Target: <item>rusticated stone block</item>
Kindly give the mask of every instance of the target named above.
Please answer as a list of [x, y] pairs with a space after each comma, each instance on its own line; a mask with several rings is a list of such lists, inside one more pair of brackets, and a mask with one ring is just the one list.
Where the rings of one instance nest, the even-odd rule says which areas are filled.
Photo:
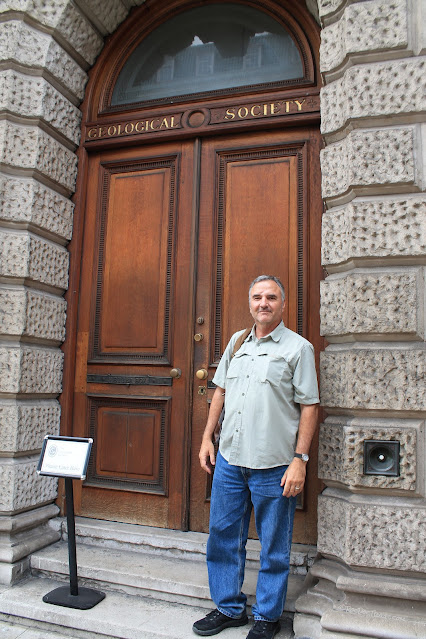
[[6, 335], [20, 335], [24, 332], [26, 321], [25, 317], [26, 313], [26, 298], [24, 289], [21, 290], [17, 289], [0, 289], [0, 333]]
[[80, 129], [81, 111], [43, 78], [30, 76], [10, 70], [0, 72], [0, 109], [4, 109], [21, 116], [43, 119], [59, 131], [75, 144], [79, 145], [80, 135]]
[[[85, 5], [85, 11], [90, 17], [92, 21], [98, 28], [103, 35], [106, 35], [113, 32], [124, 19], [127, 15], [127, 11], [124, 5], [117, 0], [86, 0]], [[133, 4], [142, 4], [143, 1], [136, 2]]]
[[0, 230], [0, 275], [4, 277], [28, 279], [65, 290], [68, 285], [68, 273], [69, 255], [66, 249], [41, 238], [32, 235], [26, 232], [6, 232]]
[[384, 117], [392, 115], [421, 113], [426, 110], [426, 57], [355, 66], [347, 69], [342, 77], [324, 87], [321, 92], [321, 129], [324, 134], [330, 133], [341, 128], [349, 122], [359, 118], [374, 117]]
[[43, 348], [23, 345], [16, 346], [2, 345], [0, 349], [0, 392], [14, 394], [41, 394], [58, 395], [62, 390], [62, 379], [63, 353], [58, 349]]
[[11, 167], [37, 170], [51, 180], [58, 183], [70, 192], [74, 191], [77, 172], [77, 158], [75, 154], [43, 131], [33, 126], [23, 126], [4, 121], [0, 125], [0, 140], [2, 144], [0, 160]]
[[371, 568], [420, 572], [426, 572], [426, 548], [424, 542], [426, 535], [426, 512], [423, 504], [411, 504], [401, 498], [400, 500], [378, 501], [352, 497], [342, 499], [339, 492], [328, 489], [319, 497], [318, 538], [318, 551], [323, 554], [337, 557], [349, 565]]
[[[412, 420], [390, 420], [386, 419], [362, 418], [356, 419], [330, 416], [320, 428], [319, 457], [319, 477], [327, 482], [332, 481], [342, 483], [351, 488], [395, 489], [411, 491], [416, 491], [417, 447], [417, 440], [418, 434], [424, 423]], [[363, 474], [364, 462], [364, 440], [400, 441], [400, 476], [396, 477]]]
[[381, 50], [396, 49], [408, 46], [407, 12], [405, 0], [367, 0], [369, 1], [353, 3], [347, 6], [340, 20], [324, 28], [321, 35], [321, 46], [320, 51], [321, 71], [326, 72], [336, 68], [351, 54], [369, 53]]
[[31, 224], [57, 236], [63, 240], [71, 240], [74, 204], [68, 199], [33, 179], [18, 178], [0, 174], [0, 218], [8, 222], [15, 222], [27, 225]]
[[46, 435], [59, 435], [60, 415], [60, 404], [55, 400], [10, 400], [2, 399], [0, 403], [0, 448], [3, 453], [12, 453], [30, 451], [41, 449], [43, 440]]
[[362, 259], [368, 257], [378, 258], [396, 256], [417, 256], [426, 254], [426, 199], [422, 196], [393, 200], [355, 200], [341, 208], [332, 209], [324, 213], [322, 224], [322, 263], [326, 266], [337, 264], [353, 259]]
[[[20, 11], [24, 11], [33, 18], [45, 25], [57, 30], [67, 42], [69, 42], [78, 53], [92, 66], [96, 57], [102, 47], [103, 41], [90, 24], [74, 4], [69, 0], [55, 0], [55, 2], [34, 2], [33, 0], [19, 1], [8, 2], [9, 8]], [[101, 13], [105, 12], [105, 7], [103, 7]]]
[[324, 17], [336, 11], [340, 6], [344, 4], [345, 0], [317, 0], [319, 11], [320, 17]]
[[51, 36], [23, 22], [16, 20], [11, 20], [7, 22], [0, 23], [0, 58], [13, 60], [20, 64], [30, 67], [45, 68], [65, 87], [80, 100], [83, 98], [87, 75], [79, 65]]
[[389, 269], [385, 271], [378, 269], [371, 273], [351, 273], [345, 276], [332, 276], [321, 282], [321, 334], [326, 336], [374, 334], [380, 335], [401, 334], [422, 339], [424, 335], [422, 304], [424, 285], [424, 271], [420, 268], [409, 268], [396, 271]]
[[66, 302], [61, 298], [37, 291], [25, 289], [0, 289], [0, 332], [7, 335], [33, 337], [62, 342], [65, 338]]
[[321, 354], [321, 401], [324, 406], [334, 408], [377, 410], [420, 411], [426, 409], [426, 387], [424, 383], [425, 365], [425, 351], [413, 346], [404, 348], [400, 345], [396, 346], [386, 344], [381, 347], [377, 344], [376, 348], [350, 348], [333, 345]]
[[322, 187], [323, 197], [328, 198], [343, 194], [353, 187], [363, 187], [371, 185], [404, 184], [414, 184], [415, 177], [414, 168], [414, 146], [415, 142], [414, 129], [406, 127], [397, 129], [359, 130], [353, 131], [343, 140], [329, 145], [321, 153], [322, 179]]
[[9, 459], [5, 458], [0, 458], [0, 511], [8, 513], [44, 504], [52, 501], [56, 498], [57, 492], [57, 479], [49, 477], [39, 477], [36, 472], [38, 462], [38, 458], [33, 458], [26, 457]]
[[[97, 32], [93, 28], [87, 19], [72, 2], [68, 2], [56, 26], [57, 29], [61, 34], [83, 58], [92, 66], [95, 61], [97, 56], [101, 50], [103, 45], [103, 40]], [[104, 7], [102, 13], [106, 12]]]
[[55, 2], [51, 2], [32, 0], [7, 0], [3, 7], [0, 4], [0, 12], [8, 10], [12, 10], [26, 13], [45, 25], [53, 28], [58, 22], [65, 8], [70, 1], [71, 0], [55, 0]]

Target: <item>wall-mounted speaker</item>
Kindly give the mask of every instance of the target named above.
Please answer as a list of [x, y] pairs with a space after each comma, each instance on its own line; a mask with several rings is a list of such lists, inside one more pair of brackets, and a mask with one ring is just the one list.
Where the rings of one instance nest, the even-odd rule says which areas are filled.
[[400, 471], [399, 457], [400, 455], [400, 441], [369, 440], [364, 440], [364, 475], [400, 476]]

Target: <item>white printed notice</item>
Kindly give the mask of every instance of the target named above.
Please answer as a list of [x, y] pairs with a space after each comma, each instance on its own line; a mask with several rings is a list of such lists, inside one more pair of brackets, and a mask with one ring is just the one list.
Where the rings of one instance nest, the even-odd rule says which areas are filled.
[[37, 470], [38, 475], [46, 475], [60, 477], [66, 477], [78, 479], [85, 479], [93, 439], [89, 439], [45, 436]]

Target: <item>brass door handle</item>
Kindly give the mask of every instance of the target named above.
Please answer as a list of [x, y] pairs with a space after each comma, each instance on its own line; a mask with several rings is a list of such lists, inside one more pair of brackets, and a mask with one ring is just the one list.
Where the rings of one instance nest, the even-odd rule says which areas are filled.
[[197, 370], [196, 375], [197, 378], [201, 380], [207, 379], [208, 375], [208, 371], [206, 369], [202, 368], [202, 369]]
[[197, 343], [198, 342], [202, 341], [204, 336], [202, 335], [204, 334], [198, 333], [194, 335], [194, 339]]
[[180, 368], [172, 368], [170, 372], [170, 376], [173, 378], [178, 379], [180, 378], [182, 373]]

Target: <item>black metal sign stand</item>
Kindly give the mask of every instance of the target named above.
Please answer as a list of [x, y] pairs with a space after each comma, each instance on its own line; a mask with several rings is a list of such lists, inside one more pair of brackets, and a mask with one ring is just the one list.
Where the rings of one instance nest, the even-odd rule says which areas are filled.
[[72, 478], [65, 477], [65, 485], [67, 516], [68, 536], [69, 569], [70, 575], [70, 587], [65, 586], [57, 588], [46, 594], [43, 598], [43, 602], [66, 607], [87, 610], [92, 608], [105, 598], [105, 593], [92, 589], [82, 587], [78, 588], [76, 550], [75, 529], [74, 507]]

